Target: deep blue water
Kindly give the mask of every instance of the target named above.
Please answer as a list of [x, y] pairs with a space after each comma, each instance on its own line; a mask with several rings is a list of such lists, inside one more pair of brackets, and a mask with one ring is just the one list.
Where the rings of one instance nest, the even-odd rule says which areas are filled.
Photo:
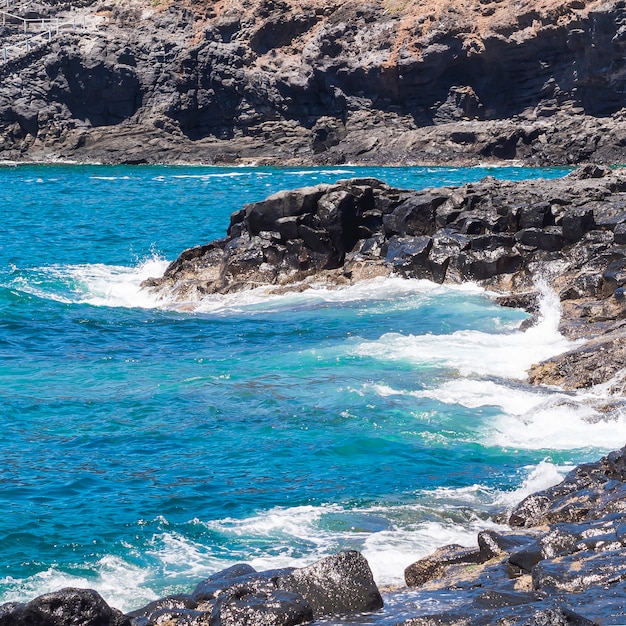
[[544, 322], [527, 333], [517, 330], [525, 313], [499, 307], [477, 287], [454, 288], [392, 278], [333, 292], [320, 290], [276, 297], [256, 293], [209, 299], [183, 312], [138, 288], [142, 278], [158, 274], [183, 249], [224, 235], [231, 211], [279, 190], [356, 176], [374, 176], [407, 189], [460, 183], [490, 175], [513, 179], [564, 175], [566, 170], [410, 168], [306, 169], [27, 165], [0, 168], [0, 580], [0, 601], [23, 599], [70, 584], [97, 588], [111, 604], [128, 611], [166, 593], [189, 590], [204, 576], [242, 560], [260, 568], [304, 564], [347, 547], [364, 551], [381, 586], [399, 583], [405, 566], [444, 542], [471, 541], [477, 529], [494, 524], [489, 517], [521, 497], [528, 489], [554, 482], [569, 464], [597, 456], [625, 438], [626, 425], [599, 421], [585, 403], [559, 393], [529, 389], [521, 382], [526, 366], [568, 345], [556, 332], [555, 307], [548, 297]]

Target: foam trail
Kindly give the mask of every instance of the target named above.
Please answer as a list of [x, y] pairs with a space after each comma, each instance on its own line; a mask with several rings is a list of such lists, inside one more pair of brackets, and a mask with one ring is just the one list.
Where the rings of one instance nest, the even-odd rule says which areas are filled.
[[[246, 545], [284, 546], [282, 550], [270, 548], [245, 560], [258, 569], [269, 569], [290, 566], [301, 567], [344, 549], [360, 550], [367, 558], [377, 583], [382, 586], [402, 585], [404, 568], [444, 544], [455, 543], [470, 546], [475, 544], [477, 532], [486, 528], [502, 528], [489, 520], [473, 515], [465, 520], [466, 512], [457, 512], [467, 498], [476, 506], [480, 498], [476, 498], [473, 489], [469, 499], [463, 490], [448, 490], [447, 513], [443, 511], [439, 494], [425, 492], [419, 495], [416, 504], [346, 508], [340, 505], [305, 506], [290, 508], [276, 508], [245, 520], [224, 520], [207, 522], [206, 526], [229, 542], [234, 538]], [[489, 491], [488, 501], [494, 497]]]
[[508, 381], [498, 382], [492, 379], [472, 378], [458, 378], [460, 379], [445, 382], [436, 388], [415, 391], [397, 390], [387, 385], [375, 384], [370, 386], [375, 394], [385, 397], [397, 395], [431, 399], [448, 405], [460, 405], [469, 408], [477, 408], [487, 406], [499, 407], [508, 415], [522, 415], [542, 404], [547, 397], [554, 395], [548, 391], [513, 384]]
[[622, 411], [609, 416], [600, 412], [582, 396], [562, 402], [559, 398], [541, 404], [533, 410], [519, 416], [502, 415], [494, 421], [493, 428], [485, 437], [485, 442], [504, 447], [540, 450], [572, 450], [591, 447], [602, 450], [609, 450], [615, 448], [615, 441], [626, 441], [626, 414]]
[[[237, 172], [231, 171], [229, 172], [219, 172], [199, 174], [180, 174], [172, 175], [172, 178], [179, 179], [192, 179], [209, 180], [215, 178], [234, 178], [238, 177], [251, 176], [251, 172]], [[255, 177], [259, 174], [254, 173]]]
[[457, 405], [475, 409], [483, 407], [498, 407], [501, 412], [475, 428], [472, 435], [480, 445], [532, 450], [572, 450], [591, 447], [600, 450], [611, 450], [617, 441], [626, 441], [626, 409], [620, 405], [609, 414], [597, 406], [608, 396], [595, 389], [576, 394], [508, 382], [485, 379], [462, 378], [453, 381], [447, 381], [438, 387], [413, 391], [393, 388], [382, 384], [364, 386], [363, 393], [372, 392], [382, 397], [402, 396], [429, 399], [453, 406]]
[[353, 176], [357, 173], [352, 169], [328, 169], [326, 170], [308, 170], [286, 171], [285, 174], [290, 175], [298, 176], [319, 175], [330, 175], [343, 174]]
[[382, 397], [405, 396], [428, 399], [453, 406], [462, 406], [473, 409], [485, 407], [499, 409], [500, 413], [476, 424], [471, 436], [481, 445], [532, 450], [574, 450], [583, 448], [612, 449], [616, 440], [626, 440], [626, 409], [619, 403], [608, 412], [602, 405], [611, 389], [624, 384], [619, 376], [610, 383], [577, 393], [531, 386], [515, 380], [524, 379], [530, 365], [577, 345], [559, 334], [560, 304], [557, 296], [544, 285], [540, 285], [542, 295], [538, 322], [527, 330], [496, 334], [473, 331], [463, 331], [447, 335], [404, 336], [400, 335], [385, 335], [378, 341], [361, 343], [357, 348], [357, 353], [383, 360], [399, 360], [456, 370], [457, 377], [424, 389], [396, 389], [385, 383], [365, 385], [362, 393], [370, 391]]
[[140, 263], [133, 267], [93, 264], [43, 267], [25, 271], [12, 270], [16, 275], [10, 282], [10, 287], [42, 298], [65, 303], [89, 304], [94, 306], [155, 308], [163, 305], [163, 301], [151, 291], [141, 288], [141, 283], [147, 278], [162, 274], [168, 265], [167, 261], [155, 257]]
[[160, 563], [164, 574], [174, 580], [178, 577], [196, 580], [230, 566], [236, 561], [245, 561], [260, 570], [288, 567], [303, 567], [346, 548], [358, 550], [367, 558], [377, 583], [381, 587], [404, 585], [404, 568], [443, 545], [454, 543], [470, 547], [475, 546], [477, 533], [487, 529], [504, 530], [504, 526], [493, 521], [487, 513], [510, 508], [529, 494], [557, 483], [570, 468], [545, 461], [537, 465], [524, 468], [525, 479], [517, 490], [506, 492], [477, 485], [460, 488], [439, 488], [417, 492], [413, 503], [349, 507], [339, 504], [328, 504], [316, 506], [276, 507], [244, 519], [229, 518], [207, 521], [193, 520], [192, 525], [206, 528], [221, 546], [229, 546], [218, 554], [214, 548], [202, 546], [180, 533], [169, 530], [155, 537], [152, 557]]
[[414, 309], [430, 299], [449, 293], [483, 294], [484, 290], [471, 283], [457, 286], [443, 286], [424, 280], [409, 280], [397, 277], [381, 277], [344, 287], [329, 288], [326, 284], [313, 284], [302, 292], [292, 291], [280, 294], [273, 293], [273, 286], [266, 286], [230, 294], [213, 294], [197, 300], [180, 302], [173, 294], [141, 287], [141, 283], [148, 278], [162, 275], [170, 262], [155, 256], [132, 267], [95, 264], [43, 267], [21, 272], [19, 277], [12, 280], [12, 285], [22, 291], [44, 298], [69, 303], [80, 303], [98, 306], [156, 308], [180, 311], [224, 315], [246, 312], [252, 314], [279, 312], [288, 309], [309, 308], [327, 304], [339, 305], [360, 302], [375, 303], [389, 311]]
[[350, 286], [330, 287], [320, 284], [313, 284], [308, 288], [300, 292], [295, 290], [279, 294], [273, 293], [274, 286], [266, 286], [246, 291], [223, 295], [219, 294], [207, 296], [198, 301], [179, 303], [170, 300], [168, 308], [205, 313], [213, 313], [217, 314], [246, 312], [255, 313], [265, 313], [288, 309], [308, 308], [326, 304], [334, 304], [338, 305], [358, 302], [383, 303], [392, 310], [417, 308], [427, 298], [435, 298], [445, 293], [460, 292], [471, 294], [484, 293], [484, 290], [473, 284], [449, 286], [440, 285], [426, 280], [407, 279], [396, 277], [380, 277], [362, 281]]
[[427, 363], [456, 370], [461, 376], [491, 376], [512, 379], [525, 379], [528, 368], [533, 364], [572, 348], [576, 343], [568, 340], [558, 332], [560, 309], [557, 298], [548, 293], [542, 298], [539, 322], [527, 330], [501, 333], [470, 330], [458, 331], [448, 335], [403, 335], [395, 333], [384, 334], [378, 341], [362, 342], [355, 350], [356, 354], [382, 360], [401, 361], [418, 364]]
[[[488, 509], [510, 507], [529, 493], [558, 482], [567, 469], [544, 461], [537, 466], [526, 468], [527, 476], [518, 490], [507, 493], [475, 485], [462, 488], [441, 488], [417, 493], [413, 504], [378, 505], [349, 508], [339, 504], [273, 508], [244, 519], [228, 518], [204, 522], [196, 519], [175, 528], [162, 519], [159, 529], [139, 552], [143, 554], [140, 566], [118, 556], [106, 555], [93, 564], [81, 563], [69, 572], [53, 567], [22, 580], [8, 578], [0, 579], [4, 602], [25, 601], [42, 594], [69, 586], [96, 589], [110, 605], [126, 612], [136, 609], [167, 593], [188, 592], [200, 580], [237, 562], [247, 562], [259, 571], [285, 567], [303, 567], [346, 548], [358, 550], [367, 558], [377, 584], [382, 588], [404, 585], [404, 569], [413, 562], [426, 556], [442, 545], [454, 543], [470, 547], [476, 545], [476, 534], [484, 529], [504, 529], [484, 514]], [[197, 526], [210, 532], [211, 539], [209, 545], [191, 538], [186, 531], [197, 537]], [[135, 560], [138, 555], [137, 548], [124, 544]]]

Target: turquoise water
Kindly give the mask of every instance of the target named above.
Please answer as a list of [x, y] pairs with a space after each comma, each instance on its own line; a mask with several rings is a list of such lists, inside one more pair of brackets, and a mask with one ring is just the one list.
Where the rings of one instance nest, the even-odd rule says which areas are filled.
[[524, 370], [534, 361], [569, 347], [556, 331], [558, 308], [547, 294], [541, 324], [526, 332], [518, 330], [525, 313], [497, 307], [490, 296], [475, 286], [443, 287], [422, 281], [380, 280], [337, 291], [314, 290], [278, 297], [259, 292], [209, 298], [184, 311], [138, 287], [143, 278], [159, 275], [181, 250], [224, 235], [231, 211], [278, 190], [357, 176], [375, 176], [397, 186], [417, 188], [477, 180], [487, 175], [513, 179], [564, 175], [565, 170], [408, 168], [345, 168], [325, 170], [243, 168], [63, 166], [0, 167], [0, 505], [0, 601], [21, 600], [68, 584], [97, 588], [112, 605], [128, 611], [166, 593], [191, 590], [202, 577], [242, 560], [260, 568], [305, 564], [346, 547], [363, 550], [381, 587], [400, 583], [404, 567], [444, 542], [472, 543], [476, 530], [496, 525], [491, 518], [531, 489], [555, 482], [570, 464], [594, 457], [626, 439], [624, 420], [606, 425], [582, 398], [525, 387]]

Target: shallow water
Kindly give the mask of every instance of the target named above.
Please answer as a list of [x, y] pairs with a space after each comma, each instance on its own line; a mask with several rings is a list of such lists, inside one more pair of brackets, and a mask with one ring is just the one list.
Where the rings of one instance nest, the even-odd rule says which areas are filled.
[[393, 278], [332, 291], [322, 289], [270, 297], [261, 291], [207, 298], [184, 312], [138, 288], [144, 277], [159, 275], [181, 250], [224, 235], [231, 212], [276, 190], [357, 176], [374, 176], [404, 188], [462, 183], [488, 176], [519, 178], [563, 175], [565, 170], [408, 168], [341, 168], [326, 170], [249, 168], [60, 166], [0, 167], [0, 417], [1, 435], [0, 601], [21, 600], [67, 585], [96, 587], [110, 604], [128, 611], [166, 593], [190, 590], [202, 577], [242, 560], [258, 568], [305, 564], [346, 547], [362, 550], [381, 586], [401, 585], [404, 567], [445, 542], [473, 543], [478, 530], [496, 525], [491, 516], [536, 489], [552, 484], [573, 464], [598, 456], [626, 440], [626, 420], [619, 414], [604, 422], [583, 396], [530, 388], [522, 382], [528, 365], [571, 346], [557, 331], [559, 303], [547, 292], [540, 324], [522, 333], [524, 312], [496, 307], [491, 296], [475, 286], [450, 287]]

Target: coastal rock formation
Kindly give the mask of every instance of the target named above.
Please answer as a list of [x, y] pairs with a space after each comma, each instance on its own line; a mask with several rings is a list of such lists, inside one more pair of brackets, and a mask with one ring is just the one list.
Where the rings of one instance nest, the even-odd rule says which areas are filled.
[[307, 567], [258, 572], [247, 564], [238, 564], [220, 572], [199, 583], [191, 594], [181, 594], [160, 599], [125, 616], [115, 609], [110, 608], [96, 592], [91, 590], [66, 589], [39, 597], [26, 604], [10, 603], [0, 606], [0, 626], [226, 626], [293, 626], [332, 616], [345, 616], [379, 609], [384, 605], [366, 559], [357, 551], [346, 551], [326, 558]]
[[[480, 531], [475, 549], [450, 544], [409, 566], [404, 573], [408, 588], [394, 592], [410, 596], [410, 609], [394, 623], [405, 626], [476, 625], [571, 625], [618, 624], [626, 622], [626, 446], [593, 463], [580, 465], [555, 486], [527, 497], [510, 512], [508, 529]], [[94, 590], [66, 589], [39, 597], [27, 603], [9, 603], [0, 606], [0, 626], [260, 626], [288, 626], [335, 619], [348, 624], [352, 615], [356, 623], [378, 623], [374, 617], [383, 604], [366, 561], [358, 552], [347, 551], [305, 567], [258, 572], [248, 565], [239, 563], [200, 582], [191, 593], [165, 597], [125, 615], [109, 607]], [[383, 614], [381, 623], [393, 623]]]
[[[195, 2], [166, 0], [84, 0], [80, 3], [44, 0], [28, 3], [28, 24], [10, 16], [0, 31], [6, 61], [0, 64], [0, 156], [5, 159], [67, 159], [130, 163], [186, 161], [217, 163], [247, 162], [314, 163], [472, 163], [489, 160], [518, 159], [537, 164], [623, 161], [626, 132], [623, 61], [626, 38], [626, 11], [621, 0], [572, 0], [451, 2], [382, 0], [338, 2], [334, 0], [224, 0]], [[60, 16], [79, 27], [54, 31], [54, 18]], [[11, 15], [21, 15], [19, 5], [11, 8]], [[39, 18], [53, 20], [37, 27]]]
[[626, 560], [623, 553], [626, 541], [626, 447], [595, 462], [579, 466], [554, 487], [527, 497], [510, 513], [509, 522], [515, 529], [503, 532], [485, 531], [478, 534], [478, 548], [472, 549], [448, 546], [408, 567], [405, 573], [408, 586], [421, 588], [425, 596], [453, 589], [457, 602], [453, 611], [440, 614], [424, 614], [405, 622], [405, 626], [428, 626], [438, 624], [616, 624], [626, 621], [626, 594], [623, 583], [626, 578]]
[[587, 165], [559, 180], [504, 182], [489, 178], [457, 188], [449, 187], [416, 191], [396, 189], [372, 179], [359, 179], [278, 193], [233, 213], [226, 238], [184, 251], [167, 269], [163, 277], [149, 280], [143, 285], [181, 303], [214, 293], [225, 293], [263, 286], [271, 292], [305, 288], [312, 283], [346, 284], [365, 278], [393, 273], [410, 278], [423, 278], [439, 282], [481, 281], [490, 288], [510, 293], [500, 302], [532, 309], [536, 304], [537, 281], [543, 281], [558, 293], [563, 312], [561, 331], [573, 338], [586, 340], [573, 351], [533, 367], [530, 373], [531, 382], [575, 389], [613, 380], [613, 392], [622, 396], [620, 376], [626, 363], [625, 332], [626, 284], [626, 171]]

